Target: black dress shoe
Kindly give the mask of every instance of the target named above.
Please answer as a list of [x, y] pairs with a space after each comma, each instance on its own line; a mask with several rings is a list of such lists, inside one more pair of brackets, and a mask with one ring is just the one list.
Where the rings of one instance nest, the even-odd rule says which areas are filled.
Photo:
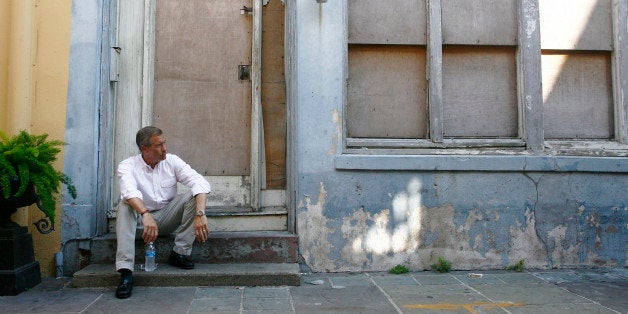
[[169, 263], [171, 266], [178, 267], [184, 269], [194, 269], [194, 264], [189, 257], [189, 256], [179, 254], [173, 251], [172, 251], [169, 258]]
[[120, 282], [116, 290], [115, 296], [120, 299], [124, 299], [130, 297], [132, 293], [133, 285], [133, 278], [131, 274], [130, 273], [128, 274], [123, 274], [121, 277]]

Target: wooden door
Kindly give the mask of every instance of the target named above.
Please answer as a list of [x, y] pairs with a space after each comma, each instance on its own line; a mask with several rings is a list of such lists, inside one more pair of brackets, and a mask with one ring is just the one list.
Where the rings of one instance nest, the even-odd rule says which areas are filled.
[[213, 192], [210, 197], [209, 205], [247, 207], [250, 203], [251, 108], [251, 81], [238, 70], [251, 65], [252, 16], [240, 14], [243, 6], [251, 7], [251, 0], [236, 1], [230, 0], [158, 0], [156, 4], [155, 25], [155, 51], [153, 107], [153, 124], [163, 129], [165, 133], [169, 152], [180, 156], [212, 183]]

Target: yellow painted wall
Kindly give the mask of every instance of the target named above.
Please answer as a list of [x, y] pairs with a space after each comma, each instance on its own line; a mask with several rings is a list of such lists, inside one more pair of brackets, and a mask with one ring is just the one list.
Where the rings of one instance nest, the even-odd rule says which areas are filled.
[[8, 72], [8, 65], [9, 47], [8, 43], [10, 38], [9, 31], [10, 33], [11, 17], [11, 1], [0, 1], [0, 130], [5, 131], [7, 130], [7, 108]]
[[[71, 0], [0, 0], [0, 131], [12, 135], [24, 129], [34, 134], [48, 133], [50, 139], [64, 139], [71, 25]], [[60, 250], [61, 218], [60, 201], [57, 207], [55, 232], [43, 236], [34, 228], [33, 223], [43, 217], [43, 213], [35, 207], [18, 211], [12, 219], [20, 224], [28, 226], [34, 241], [36, 259], [41, 265], [42, 275], [49, 276], [55, 275], [54, 254]], [[63, 152], [54, 166], [60, 171], [63, 167]]]

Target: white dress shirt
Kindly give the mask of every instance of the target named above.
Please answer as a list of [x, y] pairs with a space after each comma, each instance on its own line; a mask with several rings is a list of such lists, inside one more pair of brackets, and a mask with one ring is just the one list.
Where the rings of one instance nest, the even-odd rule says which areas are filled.
[[159, 162], [154, 169], [147, 164], [140, 154], [129, 158], [119, 163], [117, 172], [120, 180], [120, 195], [122, 202], [135, 197], [142, 199], [147, 209], [152, 211], [164, 208], [177, 194], [177, 181], [190, 188], [194, 196], [200, 193], [210, 193], [211, 189], [210, 184], [202, 176], [176, 155], [170, 154], [166, 154], [166, 159]]

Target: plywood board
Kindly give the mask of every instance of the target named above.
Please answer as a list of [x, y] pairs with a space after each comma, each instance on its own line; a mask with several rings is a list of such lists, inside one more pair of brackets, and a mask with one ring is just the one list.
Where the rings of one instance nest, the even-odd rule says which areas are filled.
[[561, 52], [545, 52], [542, 57], [542, 76], [544, 107], [544, 130], [546, 139], [611, 139], [614, 135], [612, 86], [610, 52], [573, 52], [569, 53]]
[[518, 123], [515, 48], [500, 47], [443, 46], [443, 125], [445, 137], [516, 137], [518, 132]]
[[250, 0], [238, 4], [228, 0], [157, 0], [156, 27], [154, 113], [154, 124], [165, 131], [169, 151], [179, 155], [201, 173], [205, 175], [245, 175], [249, 174], [250, 146], [250, 121], [251, 91], [250, 81], [239, 81], [237, 73], [238, 64], [251, 64], [251, 19], [240, 14], [241, 5], [251, 6]]
[[348, 67], [349, 75], [347, 117], [347, 136], [352, 137], [403, 138], [425, 138], [427, 133], [425, 61], [426, 51], [423, 46], [394, 46], [350, 45], [348, 55]]
[[517, 0], [442, 0], [442, 23], [443, 43], [448, 44], [483, 45], [516, 45], [517, 41]]
[[373, 44], [395, 44], [426, 45], [426, 22], [427, 20], [425, 0], [389, 0], [385, 1], [377, 0], [348, 0], [348, 39], [349, 43]]
[[542, 49], [565, 49], [588, 50], [612, 50], [612, 23], [611, 0], [539, 0], [539, 6], [541, 37], [541, 45]]
[[262, 27], [263, 31], [262, 40], [262, 111], [264, 123], [264, 131], [266, 166], [266, 189], [285, 189], [286, 185], [286, 98], [284, 64], [284, 7], [280, 1], [270, 1], [263, 9]]

